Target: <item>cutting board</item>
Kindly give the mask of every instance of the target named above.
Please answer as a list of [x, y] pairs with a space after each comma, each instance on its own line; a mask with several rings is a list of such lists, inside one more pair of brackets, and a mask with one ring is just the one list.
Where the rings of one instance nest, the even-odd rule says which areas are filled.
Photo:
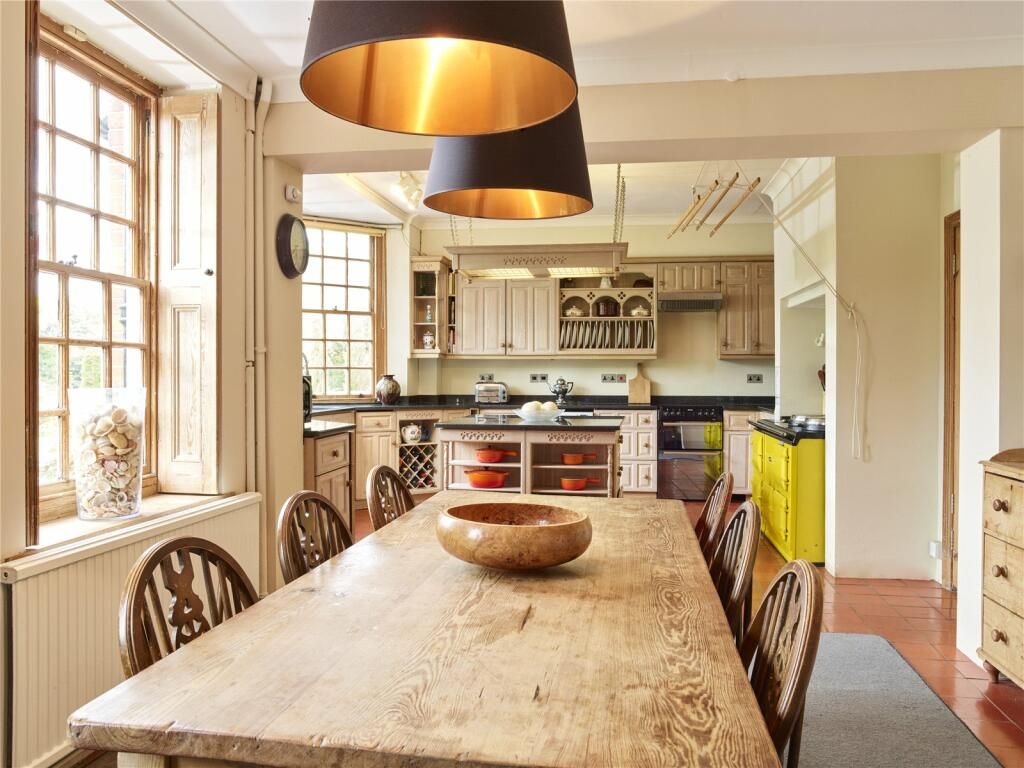
[[637, 364], [636, 376], [628, 380], [628, 404], [650, 404], [651, 400], [651, 395], [650, 380], [644, 375], [641, 365]]

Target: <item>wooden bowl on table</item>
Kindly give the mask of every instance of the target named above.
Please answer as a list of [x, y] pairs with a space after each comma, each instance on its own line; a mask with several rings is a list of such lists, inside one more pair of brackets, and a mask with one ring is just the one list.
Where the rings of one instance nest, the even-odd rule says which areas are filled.
[[567, 508], [547, 505], [509, 502], [458, 505], [442, 511], [437, 520], [436, 533], [443, 548], [454, 557], [472, 564], [504, 570], [533, 570], [564, 564], [582, 555], [591, 543], [592, 529], [589, 517], [585, 513]]

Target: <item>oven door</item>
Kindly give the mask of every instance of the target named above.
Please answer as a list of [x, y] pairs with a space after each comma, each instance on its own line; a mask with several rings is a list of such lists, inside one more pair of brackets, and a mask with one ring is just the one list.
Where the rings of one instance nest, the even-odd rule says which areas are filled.
[[659, 426], [659, 451], [717, 451], [723, 449], [723, 422], [670, 422], [661, 422]]
[[704, 501], [710, 493], [715, 482], [724, 470], [722, 451], [658, 451], [658, 498]]

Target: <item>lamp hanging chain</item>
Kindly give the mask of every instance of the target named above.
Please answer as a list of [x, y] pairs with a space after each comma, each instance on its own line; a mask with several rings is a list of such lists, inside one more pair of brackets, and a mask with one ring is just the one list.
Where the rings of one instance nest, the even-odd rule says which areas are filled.
[[458, 240], [457, 227], [454, 215], [449, 215], [450, 225], [450, 230], [452, 245], [457, 247], [459, 245]]
[[474, 245], [473, 217], [468, 217], [468, 222], [469, 244]]
[[621, 171], [621, 164], [618, 164], [616, 175], [616, 197], [613, 218], [613, 242], [620, 242], [622, 234], [625, 204], [626, 186], [625, 180]]

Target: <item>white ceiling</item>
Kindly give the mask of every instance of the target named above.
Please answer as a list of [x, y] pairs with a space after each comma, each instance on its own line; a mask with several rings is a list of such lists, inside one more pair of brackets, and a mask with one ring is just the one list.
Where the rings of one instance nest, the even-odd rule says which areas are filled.
[[129, 63], [133, 69], [157, 85], [171, 89], [202, 89], [214, 87], [215, 83], [212, 78], [158, 38], [123, 14], [120, 10], [103, 0], [42, 0], [40, 6], [42, 13], [65, 25], [72, 25], [86, 34], [90, 42], [122, 62]]
[[[733, 161], [623, 164], [622, 174], [626, 181], [625, 223], [630, 224], [669, 225], [689, 205], [694, 185], [700, 193], [718, 176], [724, 185], [738, 169]], [[397, 223], [400, 219], [353, 190], [341, 174], [320, 174], [304, 176], [304, 212], [313, 215], [382, 224]], [[595, 207], [588, 213], [567, 219], [552, 221], [550, 225], [589, 226], [611, 225], [614, 213], [616, 165], [591, 165], [590, 172]], [[352, 174], [357, 180], [423, 227], [448, 226], [448, 217], [421, 205], [411, 209], [399, 189], [399, 172]], [[744, 179], [762, 178], [758, 190], [763, 189], [782, 164], [782, 160], [749, 160], [740, 162], [743, 172], [740, 179], [709, 220], [714, 223], [739, 197], [745, 187]], [[770, 217], [760, 203], [760, 197], [755, 191], [729, 220], [734, 223], [770, 222]], [[417, 171], [413, 173], [422, 184], [426, 181], [426, 171]], [[510, 226], [507, 221], [494, 226]], [[482, 222], [476, 226], [488, 226]]]
[[[1018, 65], [1024, 64], [1024, 2], [914, 0], [909, 2], [883, 2], [802, 0], [790, 2], [739, 1], [567, 0], [566, 7], [578, 78], [582, 86], [734, 78], [751, 78]], [[302, 100], [297, 84], [312, 0], [171, 0], [258, 74], [275, 82], [274, 100]]]

